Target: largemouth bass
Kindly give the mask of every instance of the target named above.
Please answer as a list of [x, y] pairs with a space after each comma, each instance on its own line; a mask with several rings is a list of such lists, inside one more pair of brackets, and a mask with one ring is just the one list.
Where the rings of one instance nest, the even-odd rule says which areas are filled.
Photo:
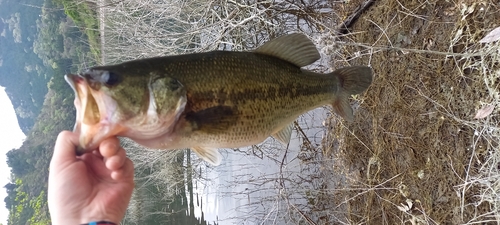
[[76, 152], [80, 154], [97, 147], [102, 140], [112, 136], [128, 137], [139, 144], [150, 148], [163, 149], [176, 149], [191, 148], [199, 157], [216, 166], [221, 162], [221, 156], [218, 152], [217, 148], [234, 148], [258, 144], [270, 136], [285, 144], [289, 143], [293, 121], [302, 114], [315, 108], [328, 104], [332, 105], [334, 112], [347, 120], [353, 120], [353, 113], [348, 101], [348, 96], [364, 92], [372, 82], [372, 72], [369, 67], [361, 66], [345, 67], [328, 74], [320, 74], [300, 68], [320, 59], [320, 55], [312, 42], [304, 34], [292, 34], [277, 38], [250, 52], [218, 51], [135, 60], [115, 65], [94, 67], [77, 75], [68, 74], [65, 78], [75, 92], [75, 105], [77, 113], [74, 131], [80, 134], [80, 145]]

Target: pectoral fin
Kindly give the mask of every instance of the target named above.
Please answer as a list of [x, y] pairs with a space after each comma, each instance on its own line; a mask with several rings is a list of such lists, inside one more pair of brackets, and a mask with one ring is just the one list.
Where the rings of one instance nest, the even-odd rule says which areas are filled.
[[282, 129], [275, 133], [271, 135], [273, 137], [286, 146], [289, 142], [291, 138], [292, 129], [293, 127], [293, 122]]
[[216, 148], [204, 147], [193, 147], [191, 148], [197, 155], [197, 156], [211, 164], [211, 165], [216, 166], [220, 165], [222, 158], [222, 157]]

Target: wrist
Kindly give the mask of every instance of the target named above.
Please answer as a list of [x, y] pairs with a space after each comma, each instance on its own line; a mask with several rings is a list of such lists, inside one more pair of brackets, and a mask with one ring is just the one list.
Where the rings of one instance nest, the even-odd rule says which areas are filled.
[[114, 225], [112, 224], [118, 225], [123, 217], [123, 216], [116, 215], [112, 211], [103, 212], [95, 209], [96, 207], [93, 209], [88, 209], [82, 208], [84, 209], [61, 211], [63, 210], [51, 210], [51, 219], [53, 225], [67, 225], [69, 224], [82, 225], [86, 224], [91, 225], [104, 225], [107, 223], [101, 223], [93, 224], [93, 222], [99, 222], [103, 221], [108, 222], [107, 225]]
[[[120, 220], [111, 219], [106, 217], [91, 217], [73, 216], [67, 215], [69, 216], [57, 217], [52, 216], [52, 221], [51, 221], [53, 225], [66, 225], [70, 224], [81, 225], [118, 225], [120, 224]], [[100, 218], [98, 219], [95, 218]]]
[[117, 225], [116, 223], [107, 221], [97, 221], [95, 222], [91, 222], [83, 224], [81, 225]]
[[118, 223], [107, 220], [94, 220], [85, 222], [81, 222], [81, 220], [75, 219], [77, 220], [69, 219], [65, 219], [63, 220], [53, 220], [51, 221], [53, 225], [64, 225], [71, 224], [90, 225], [118, 225], [120, 224], [118, 221]]

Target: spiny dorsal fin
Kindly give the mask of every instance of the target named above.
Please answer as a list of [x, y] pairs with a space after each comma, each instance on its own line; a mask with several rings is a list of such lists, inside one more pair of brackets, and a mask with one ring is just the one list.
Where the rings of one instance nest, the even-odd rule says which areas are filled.
[[191, 147], [191, 148], [197, 155], [197, 156], [211, 164], [211, 165], [216, 166], [220, 165], [222, 158], [222, 157], [216, 148], [206, 147]]
[[289, 143], [291, 136], [293, 126], [293, 122], [282, 129], [272, 135], [272, 137], [273, 137], [279, 141], [281, 143], [286, 146]]
[[299, 67], [302, 67], [311, 64], [320, 58], [320, 55], [314, 44], [305, 35], [300, 33], [296, 33], [279, 37], [268, 42], [263, 45], [255, 50], [256, 53], [258, 53], [276, 57], [281, 59], [292, 63]]

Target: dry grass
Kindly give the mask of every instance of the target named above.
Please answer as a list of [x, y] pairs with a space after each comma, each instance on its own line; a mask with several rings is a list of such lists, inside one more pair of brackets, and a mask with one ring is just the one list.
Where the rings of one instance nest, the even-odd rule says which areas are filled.
[[[334, 207], [342, 207], [348, 210], [342, 221], [351, 224], [463, 224], [498, 223], [500, 219], [499, 202], [499, 158], [498, 93], [500, 82], [499, 43], [481, 44], [477, 42], [500, 23], [500, 5], [491, 1], [435, 1], [379, 1], [357, 22], [352, 34], [344, 38], [345, 43], [339, 43], [340, 60], [353, 64], [371, 64], [375, 72], [374, 83], [364, 95], [354, 123], [336, 128], [330, 136], [344, 140], [339, 150], [327, 152], [342, 163], [335, 168], [347, 175], [350, 181], [346, 189], [336, 192]], [[497, 109], [486, 119], [473, 119], [477, 110], [487, 104], [497, 105]]]

